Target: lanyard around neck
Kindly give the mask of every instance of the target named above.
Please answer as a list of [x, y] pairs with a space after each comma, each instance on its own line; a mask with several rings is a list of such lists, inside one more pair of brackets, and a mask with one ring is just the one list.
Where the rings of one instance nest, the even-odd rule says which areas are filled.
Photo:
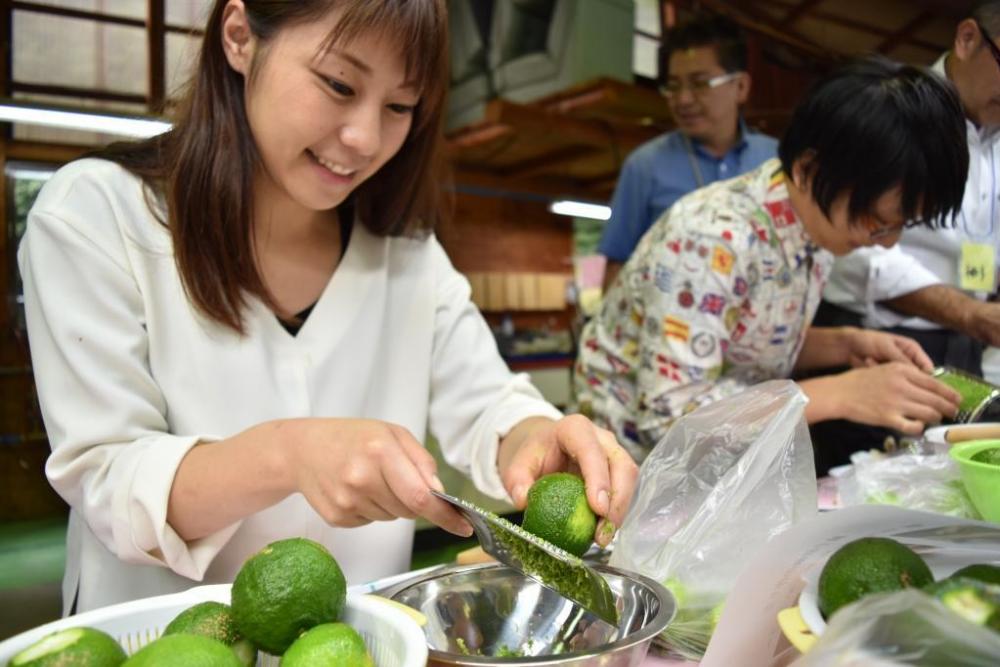
[[685, 146], [686, 152], [697, 187], [701, 189], [704, 185], [704, 180], [693, 149], [690, 139], [685, 134], [681, 133], [682, 138]]

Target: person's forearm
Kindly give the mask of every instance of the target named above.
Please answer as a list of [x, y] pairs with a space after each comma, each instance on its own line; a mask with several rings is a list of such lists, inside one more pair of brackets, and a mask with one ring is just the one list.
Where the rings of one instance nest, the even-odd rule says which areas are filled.
[[882, 304], [902, 314], [919, 317], [939, 324], [947, 328], [973, 336], [980, 337], [975, 333], [977, 316], [982, 305], [980, 301], [951, 286], [945, 285], [932, 285], [883, 302]]
[[795, 362], [794, 370], [798, 371], [827, 368], [847, 365], [849, 361], [849, 349], [848, 340], [851, 334], [855, 329], [851, 327], [809, 327], [802, 348]]
[[274, 505], [294, 491], [294, 480], [287, 464], [287, 454], [300, 420], [279, 420], [259, 425], [225, 440], [195, 446], [186, 455], [177, 470], [170, 492], [167, 517], [168, 523], [183, 540], [189, 541], [205, 537], [250, 515]]
[[608, 259], [606, 262], [602, 287], [602, 292], [606, 294], [623, 266], [623, 263]]
[[835, 386], [836, 376], [824, 376], [796, 382], [800, 389], [809, 399], [805, 412], [806, 422], [810, 424], [833, 419], [838, 419], [844, 416], [842, 406], [837, 404]]

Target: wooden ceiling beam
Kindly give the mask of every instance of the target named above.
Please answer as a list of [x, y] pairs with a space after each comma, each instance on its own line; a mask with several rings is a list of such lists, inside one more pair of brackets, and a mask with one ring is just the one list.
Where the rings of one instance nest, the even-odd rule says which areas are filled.
[[[898, 42], [890, 47], [907, 44], [933, 52], [941, 51], [943, 46], [914, 36], [904, 26], [898, 30], [887, 30], [878, 26], [816, 8], [817, 3], [810, 0], [796, 6], [773, 0], [754, 0], [750, 2], [743, 0], [695, 0], [695, 2], [684, 2], [685, 5], [699, 4], [716, 13], [725, 14], [748, 29], [759, 33], [770, 39], [784, 44], [812, 56], [829, 60], [831, 55], [829, 49], [819, 46], [787, 25], [789, 19], [811, 18], [882, 37], [884, 42], [896, 38]], [[928, 11], [930, 19], [943, 14], [961, 16], [964, 12], [946, 0], [913, 0], [924, 9], [914, 21]], [[758, 10], [755, 5], [763, 4], [789, 12], [784, 18], [778, 22]], [[922, 19], [917, 27], [929, 19]], [[805, 6], [809, 10], [799, 12]]]
[[486, 120], [497, 124], [514, 126], [520, 131], [533, 132], [548, 136], [561, 135], [572, 136], [576, 142], [588, 145], [607, 145], [611, 143], [611, 137], [607, 131], [591, 121], [582, 121], [502, 99], [496, 99], [487, 104], [485, 115]]
[[818, 5], [823, 0], [803, 0], [797, 5], [790, 9], [783, 19], [775, 26], [779, 29], [786, 29], [795, 23], [795, 21]]
[[821, 47], [802, 36], [789, 29], [778, 28], [771, 18], [762, 15], [753, 9], [751, 2], [737, 7], [722, 0], [699, 0], [699, 3], [715, 13], [725, 15], [741, 25], [746, 29], [757, 33], [809, 56], [826, 61], [832, 59], [829, 49]]
[[[895, 33], [878, 27], [874, 25], [821, 10], [815, 10], [810, 16], [817, 19], [889, 39], [893, 37]], [[913, 45], [933, 51], [941, 51], [941, 45], [922, 40], [911, 35], [902, 41]]]
[[671, 122], [668, 108], [665, 100], [657, 91], [650, 87], [643, 87], [608, 78], [600, 78], [541, 99], [535, 104], [550, 112], [572, 115], [583, 118], [592, 118], [611, 117], [624, 120], [632, 119], [641, 124], [667, 124]]
[[912, 37], [912, 33], [936, 17], [935, 13], [929, 10], [924, 10], [889, 36], [874, 49], [880, 53], [888, 53], [901, 43], [910, 41]]
[[464, 127], [448, 135], [447, 140], [449, 147], [453, 150], [469, 149], [491, 143], [514, 133], [514, 129], [508, 125], [501, 125], [494, 123], [485, 123], [481, 122], [470, 126]]
[[908, 0], [912, 3], [932, 12], [938, 16], [944, 16], [953, 18], [957, 21], [967, 16], [970, 3], [966, 2], [957, 2], [954, 0]]
[[568, 163], [594, 156], [602, 151], [599, 147], [573, 145], [508, 165], [497, 171], [501, 176], [522, 179], [527, 179], [539, 176], [546, 176]]
[[510, 125], [523, 132], [536, 133], [543, 136], [556, 136], [565, 137], [573, 143], [601, 147], [608, 147], [618, 144], [632, 144], [637, 145], [649, 138], [649, 129], [634, 123], [624, 123], [607, 120], [597, 120], [581, 119], [550, 112], [538, 107], [520, 104], [501, 99], [494, 99], [486, 106], [485, 120], [502, 125]]

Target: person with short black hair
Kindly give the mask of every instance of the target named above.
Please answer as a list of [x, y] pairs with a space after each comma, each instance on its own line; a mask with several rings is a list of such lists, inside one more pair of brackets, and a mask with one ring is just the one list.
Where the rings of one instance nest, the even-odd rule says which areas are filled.
[[777, 143], [774, 138], [751, 131], [741, 119], [739, 108], [748, 98], [751, 82], [747, 67], [747, 48], [745, 36], [738, 25], [723, 17], [700, 16], [674, 27], [666, 36], [659, 55], [662, 89], [678, 130], [658, 136], [632, 152], [623, 165], [611, 204], [612, 214], [605, 227], [598, 251], [607, 258], [604, 285], [607, 289], [644, 234], [661, 214], [682, 196], [702, 186], [739, 175], [774, 157]]
[[[919, 342], [935, 364], [953, 366], [977, 375], [984, 375], [984, 345], [1000, 346], [1000, 304], [989, 297], [997, 295], [997, 254], [1000, 249], [1000, 154], [1000, 0], [981, 0], [971, 5], [965, 18], [957, 24], [952, 48], [933, 65], [932, 71], [953, 84], [965, 110], [966, 137], [970, 158], [962, 209], [954, 223], [935, 230], [922, 226], [903, 232], [899, 244], [888, 250], [874, 246], [836, 260], [815, 321], [824, 326], [862, 326], [907, 336]], [[813, 439], [817, 446], [817, 466], [820, 471], [848, 462], [850, 454], [858, 448], [878, 447], [898, 434], [883, 429], [837, 421], [813, 426]], [[951, 165], [932, 165], [937, 173], [955, 168]]]
[[843, 67], [816, 85], [796, 110], [775, 159], [742, 176], [703, 188], [681, 199], [656, 222], [622, 270], [597, 316], [585, 326], [574, 375], [579, 410], [611, 430], [640, 462], [678, 416], [761, 381], [789, 377], [793, 370], [828, 368], [851, 363], [856, 369], [801, 381], [799, 386], [810, 399], [805, 416], [810, 423], [837, 417], [919, 433], [925, 425], [955, 415], [958, 394], [926, 374], [932, 364], [916, 342], [900, 336], [854, 328], [826, 329], [810, 327], [834, 255], [844, 255], [862, 246], [892, 246], [912, 220], [930, 228], [955, 215], [961, 204], [968, 159], [961, 105], [952, 88], [926, 70], [870, 58]]

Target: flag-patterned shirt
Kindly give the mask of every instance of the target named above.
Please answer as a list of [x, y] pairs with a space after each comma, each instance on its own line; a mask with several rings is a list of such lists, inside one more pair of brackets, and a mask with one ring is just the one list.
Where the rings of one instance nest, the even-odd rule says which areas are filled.
[[584, 327], [574, 377], [578, 410], [612, 431], [640, 462], [660, 438], [674, 419], [698, 407], [765, 380], [789, 376], [818, 304], [833, 257], [812, 242], [790, 204], [780, 161], [774, 159], [740, 177], [710, 185], [679, 200], [650, 228], [606, 295], [599, 313]]

